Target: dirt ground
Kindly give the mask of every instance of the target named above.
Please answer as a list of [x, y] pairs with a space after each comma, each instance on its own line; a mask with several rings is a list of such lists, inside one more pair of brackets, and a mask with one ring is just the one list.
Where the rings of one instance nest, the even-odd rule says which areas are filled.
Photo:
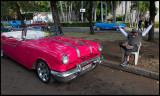
[[[71, 33], [66, 33], [67, 36], [69, 36], [84, 39], [94, 41], [99, 43], [103, 46], [103, 50], [101, 54], [103, 55], [104, 59], [105, 59], [118, 63], [122, 63], [121, 56], [122, 58], [122, 53], [123, 49], [120, 49], [119, 44], [119, 42], [124, 42], [128, 40], [121, 34], [123, 33], [113, 32], [96, 32], [95, 35], [90, 35], [86, 33], [70, 32]], [[159, 34], [154, 34], [155, 41], [153, 42], [152, 43], [147, 41], [148, 37], [148, 35], [147, 35], [144, 37], [143, 38], [141, 43], [142, 43], [140, 50], [138, 61], [138, 64], [136, 66], [145, 69], [150, 70], [155, 72], [159, 72]], [[135, 66], [134, 64], [134, 55], [131, 55], [130, 58], [130, 65], [133, 66], [131, 65]]]
[[[136, 66], [139, 67], [149, 70], [157, 72], [159, 72], [159, 44], [157, 43], [144, 42], [146, 41], [142, 42], [142, 45], [140, 50], [138, 64]], [[119, 63], [123, 62], [121, 60], [121, 54], [123, 49], [120, 49], [120, 47], [118, 45], [120, 41], [118, 40], [114, 41], [99, 41], [100, 45], [101, 43], [103, 47], [103, 50], [102, 54], [104, 58], [105, 59], [109, 60]], [[130, 61], [130, 65], [131, 65], [135, 66], [134, 63], [134, 55], [131, 55]], [[125, 41], [120, 40], [123, 42]]]

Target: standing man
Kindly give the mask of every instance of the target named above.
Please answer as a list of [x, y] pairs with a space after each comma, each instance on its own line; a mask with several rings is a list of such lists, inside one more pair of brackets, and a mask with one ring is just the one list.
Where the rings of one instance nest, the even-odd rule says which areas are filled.
[[145, 27], [146, 29], [149, 25], [149, 21], [148, 18], [146, 18], [144, 23], [143, 32]]
[[141, 32], [142, 30], [141, 25], [142, 27], [142, 21], [143, 21], [141, 17], [140, 17], [138, 25], [138, 32], [140, 28]]
[[132, 29], [131, 35], [126, 33], [120, 26], [121, 25], [117, 25], [117, 26], [121, 32], [122, 32], [124, 36], [128, 38], [128, 44], [123, 43], [121, 42], [119, 43], [120, 47], [121, 47], [125, 50], [125, 54], [127, 58], [127, 60], [123, 63], [120, 65], [124, 66], [129, 64], [129, 59], [132, 51], [133, 52], [137, 52], [138, 50], [138, 44], [139, 46], [142, 39], [142, 37], [146, 35], [154, 24], [151, 20], [151, 25], [147, 27], [147, 29], [146, 30], [141, 33], [143, 34], [138, 34], [138, 32], [136, 28]]

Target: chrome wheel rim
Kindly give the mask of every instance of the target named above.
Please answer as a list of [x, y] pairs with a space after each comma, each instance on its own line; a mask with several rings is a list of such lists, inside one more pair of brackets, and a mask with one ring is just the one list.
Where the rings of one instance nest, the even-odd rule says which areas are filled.
[[37, 70], [39, 78], [43, 81], [46, 82], [49, 80], [49, 69], [47, 65], [45, 63], [41, 62], [40, 62], [37, 67]]

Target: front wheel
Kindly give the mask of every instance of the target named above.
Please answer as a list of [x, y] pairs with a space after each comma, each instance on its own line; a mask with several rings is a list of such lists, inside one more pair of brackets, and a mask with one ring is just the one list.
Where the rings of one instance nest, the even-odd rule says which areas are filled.
[[45, 61], [41, 60], [37, 63], [37, 72], [38, 76], [42, 82], [47, 83], [51, 83], [56, 80], [53, 79], [53, 77], [50, 72], [50, 69]]

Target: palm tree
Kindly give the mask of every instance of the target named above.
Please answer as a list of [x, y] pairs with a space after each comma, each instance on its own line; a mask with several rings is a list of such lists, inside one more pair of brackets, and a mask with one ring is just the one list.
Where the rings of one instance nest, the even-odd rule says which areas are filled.
[[74, 1], [72, 2], [73, 6], [72, 7], [74, 8], [71, 8], [75, 11], [76, 17], [76, 21], [79, 21], [80, 11], [81, 10], [79, 10], [81, 6], [80, 1]]
[[124, 20], [125, 24], [127, 20], [127, 1], [125, 1], [125, 22]]
[[63, 23], [65, 21], [64, 16], [63, 8], [62, 1], [60, 1], [61, 13]]
[[[131, 6], [131, 10], [130, 11], [136, 10], [135, 18], [136, 16], [135, 21], [136, 23], [135, 23], [135, 27], [139, 26], [138, 25], [139, 19], [139, 17], [144, 17], [147, 12], [149, 9], [148, 5], [149, 7], [149, 1], [131, 1], [132, 5]], [[136, 24], [137, 23], [137, 25]]]
[[105, 21], [107, 24], [107, 0], [105, 3]]
[[103, 22], [103, 2], [101, 0], [101, 22]]
[[95, 22], [97, 18], [96, 17], [97, 8], [100, 2], [101, 1], [94, 1], [93, 4], [94, 17], [94, 20]]
[[112, 22], [115, 23], [116, 21], [116, 12], [117, 6], [121, 4], [122, 1], [111, 1], [112, 5], [111, 3], [112, 7], [112, 13], [113, 17], [112, 18]]
[[123, 20], [123, 0], [121, 6], [122, 4], [122, 14], [121, 12], [122, 18], [122, 22]]
[[[156, 12], [155, 1], [150, 1], [150, 17], [149, 21], [152, 22], [150, 21], [155, 21]], [[150, 30], [148, 36], [148, 40], [149, 42], [153, 42], [154, 40], [154, 24], [153, 26]]]

